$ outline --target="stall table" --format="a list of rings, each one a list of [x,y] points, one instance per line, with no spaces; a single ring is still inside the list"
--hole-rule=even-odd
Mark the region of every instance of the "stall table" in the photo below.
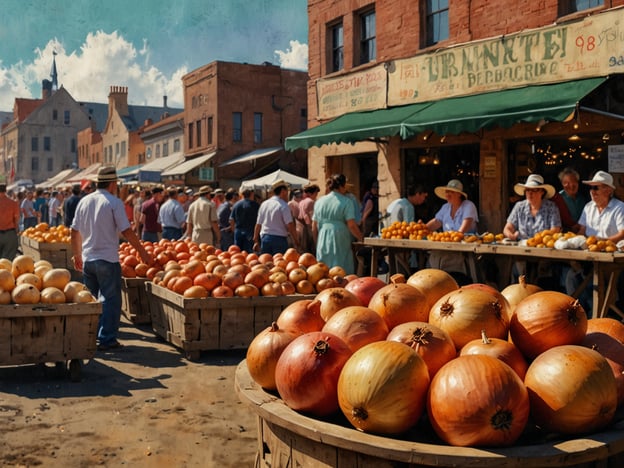
[[[568,262],[572,261],[583,262],[591,262],[593,269],[593,306],[592,317],[605,317],[610,308],[624,319],[624,313],[616,306],[618,277],[624,268],[624,252],[592,252],[585,250],[539,248],[516,245],[476,243],[442,242],[422,240],[393,240],[377,238],[365,238],[362,245],[372,248],[371,263],[371,271],[376,272],[378,259],[382,252],[386,250],[391,258],[398,252],[415,250],[423,252],[436,250],[457,252],[462,253],[465,257],[469,272],[474,282],[484,282],[482,269],[478,268],[477,261],[481,255],[492,255],[503,259],[506,266],[505,271],[499,276],[505,281],[499,285],[505,287],[504,282],[509,281],[511,268],[514,261],[523,260],[536,262],[542,260]]]

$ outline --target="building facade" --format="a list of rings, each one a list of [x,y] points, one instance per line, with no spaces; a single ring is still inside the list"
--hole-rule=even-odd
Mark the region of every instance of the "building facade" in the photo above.
[[[304,175],[307,169],[306,151],[299,151],[287,156],[283,149],[285,138],[306,129],[307,123],[307,73],[283,69],[268,63],[257,65],[216,61],[194,70],[183,77],[184,95],[184,155],[189,160],[203,161],[197,166],[187,165],[188,171],[183,180],[178,177],[184,174],[173,174],[171,179],[189,185],[238,186],[241,180],[278,168]]]
[[[423,183],[431,190],[437,185],[444,185],[452,178],[459,178],[479,210],[479,230],[501,232],[515,183],[535,171],[559,188],[557,173],[566,166],[574,167],[587,179],[597,168],[614,172],[622,191],[622,166],[616,154],[622,145],[621,118],[624,113],[622,36],[617,28],[624,18],[624,0],[592,1],[496,2],[456,0],[433,2],[400,0],[354,1],[311,0],[308,4],[309,22],[309,77],[308,88],[309,130],[287,139],[286,149],[308,149],[308,177],[320,185],[330,173],[344,172],[362,194],[374,179],[380,180],[380,209],[399,196],[408,184]]]

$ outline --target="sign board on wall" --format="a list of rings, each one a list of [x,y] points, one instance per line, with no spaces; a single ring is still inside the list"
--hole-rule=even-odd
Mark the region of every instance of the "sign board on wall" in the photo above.
[[[624,173],[624,145],[608,145],[608,172],[613,173]]]
[[[624,71],[624,10],[619,9],[590,16],[576,22],[553,26],[471,43],[409,58],[394,61],[388,69],[388,106],[395,106],[456,96],[480,93],[502,89],[557,82],[590,77],[603,76]]]
[[[199,180],[204,181],[213,181],[214,179],[214,168],[212,167],[203,167],[199,169]]]
[[[372,110],[386,107],[387,72],[383,64],[364,71],[329,79],[320,79],[316,82],[318,102],[318,118],[322,120],[338,116],[350,112]]]

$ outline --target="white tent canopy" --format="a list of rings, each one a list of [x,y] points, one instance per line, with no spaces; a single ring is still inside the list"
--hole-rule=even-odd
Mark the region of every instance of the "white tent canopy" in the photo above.
[[[301,188],[309,183],[309,180],[292,174],[283,170],[279,169],[274,172],[259,178],[243,181],[241,185],[241,189],[245,189],[248,188],[254,190],[270,190],[273,183],[281,179],[290,184],[291,188]]]

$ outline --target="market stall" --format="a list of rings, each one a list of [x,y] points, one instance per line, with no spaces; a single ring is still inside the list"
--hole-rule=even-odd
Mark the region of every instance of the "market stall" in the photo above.
[[[537,262],[538,260],[591,262],[593,269],[593,306],[592,317],[605,317],[610,308],[624,317],[615,304],[617,297],[617,284],[620,273],[624,270],[624,252],[592,252],[588,250],[581,250],[545,248],[539,248],[516,245],[506,245],[502,243],[484,243],[442,242],[423,240],[364,238],[363,245],[372,249],[371,262],[371,271],[376,272],[379,259],[382,253],[389,252],[391,256],[396,251],[451,251],[461,253],[465,256],[472,278],[474,282],[483,282],[483,271],[478,267],[477,262],[478,257],[484,255],[492,255],[501,259],[506,267],[500,275],[500,286],[504,286],[510,277],[511,264],[518,259]]]

